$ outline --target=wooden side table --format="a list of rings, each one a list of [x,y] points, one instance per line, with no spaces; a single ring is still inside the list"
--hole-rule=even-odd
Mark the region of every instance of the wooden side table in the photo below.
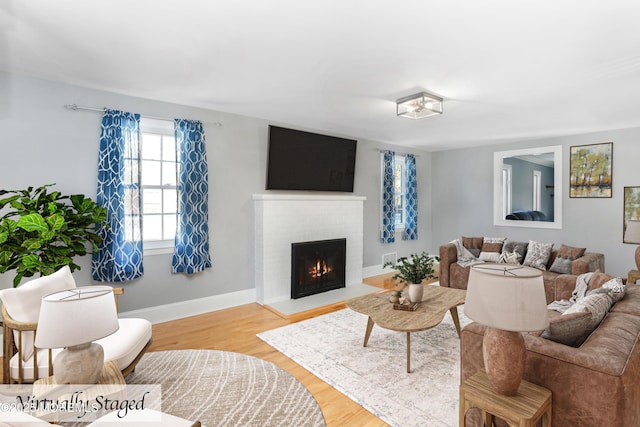
[[[485,426],[492,427],[494,416],[504,419],[511,427],[533,427],[539,420],[543,421],[543,427],[551,427],[552,408],[551,403],[551,391],[543,387],[522,380],[517,392],[514,396],[503,396],[496,393],[491,389],[486,372],[483,369],[465,381],[460,388],[460,404],[459,427],[465,427],[465,415],[470,408],[478,408],[482,410],[482,415]]]
[[[628,273],[627,285],[628,284],[635,284],[637,280],[640,280],[640,271],[636,270],[630,270]]]

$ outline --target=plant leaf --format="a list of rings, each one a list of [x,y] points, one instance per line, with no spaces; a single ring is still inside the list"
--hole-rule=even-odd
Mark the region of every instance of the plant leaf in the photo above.
[[[27,231],[36,231],[40,233],[48,230],[47,224],[44,219],[40,214],[36,213],[32,213],[19,218],[17,226]]]

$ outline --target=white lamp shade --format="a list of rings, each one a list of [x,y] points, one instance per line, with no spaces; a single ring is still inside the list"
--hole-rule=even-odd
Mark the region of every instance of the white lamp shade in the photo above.
[[[105,337],[117,331],[119,327],[113,289],[108,286],[86,286],[54,293],[43,297],[41,305],[35,342],[36,347],[43,348],[60,348],[74,346],[91,342]]]
[[[478,264],[471,267],[468,283],[464,311],[465,315],[477,322],[493,328],[509,331],[532,331],[545,329],[549,324],[542,272],[533,268],[516,265],[494,264]]]
[[[640,244],[640,220],[627,220],[625,229],[623,243],[633,243]]]

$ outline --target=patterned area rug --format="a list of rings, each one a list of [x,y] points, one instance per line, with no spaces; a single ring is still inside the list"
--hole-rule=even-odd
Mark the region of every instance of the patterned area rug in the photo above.
[[[205,350],[182,350],[147,353],[136,367],[136,371],[127,378],[127,384],[160,384],[162,388],[162,411],[189,420],[199,420],[205,426],[211,427],[232,426],[325,426],[321,410],[311,393],[290,374],[271,363],[254,357],[232,352]]]
[[[442,323],[435,328],[411,334],[411,373],[406,373],[406,334],[374,327],[367,347],[362,346],[368,317],[348,309],[339,311],[262,333],[257,336],[392,426],[449,427],[458,425],[459,381],[459,340],[451,317],[448,311]],[[459,306],[458,311],[462,327],[470,322],[463,314],[463,309]]]

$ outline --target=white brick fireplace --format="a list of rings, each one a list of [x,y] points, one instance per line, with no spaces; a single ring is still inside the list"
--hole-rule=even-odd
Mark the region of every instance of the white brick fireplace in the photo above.
[[[255,275],[257,302],[261,304],[269,304],[290,299],[291,275],[291,243],[330,239],[346,238],[346,286],[362,283],[363,251],[363,217],[365,197],[333,195],[319,195],[257,194],[253,195],[255,216]]]

